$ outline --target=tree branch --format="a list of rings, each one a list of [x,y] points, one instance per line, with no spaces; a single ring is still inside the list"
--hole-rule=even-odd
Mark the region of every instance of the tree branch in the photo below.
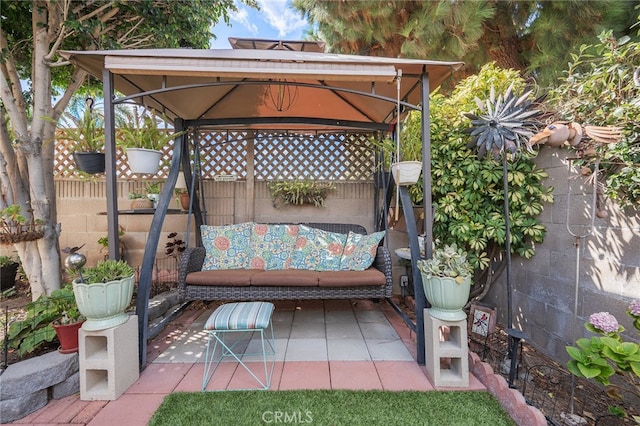
[[[5,52],[0,68],[2,75],[2,81],[0,81],[0,96],[9,115],[13,130],[19,140],[25,140],[28,136],[28,124],[26,116],[26,103],[22,91],[22,87],[18,73],[14,63],[14,58],[9,49],[5,31],[0,30],[0,50]],[[11,82],[11,86],[8,85],[7,80]]]
[[[45,55],[43,59],[48,62],[50,62],[56,54],[60,45],[73,31],[67,32],[64,23],[67,20],[70,1],[66,0],[61,7],[58,2],[55,2],[58,7],[51,5],[49,13],[50,15],[49,20],[50,24],[49,31],[55,31],[57,34],[48,54]],[[57,11],[62,8],[61,12]]]
[[[53,107],[53,119],[57,122],[61,115],[68,105],[71,99],[80,87],[88,73],[80,68],[75,68],[72,76],[71,77],[70,82],[62,96],[56,103]]]

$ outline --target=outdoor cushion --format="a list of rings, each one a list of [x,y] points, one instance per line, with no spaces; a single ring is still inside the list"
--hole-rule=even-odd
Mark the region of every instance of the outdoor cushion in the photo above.
[[[347,236],[346,234],[331,232],[309,227],[304,225],[299,225],[298,237],[296,241],[291,263],[291,269],[298,269],[322,271],[337,271],[340,267],[340,259],[342,255]]]
[[[273,270],[269,271],[265,271],[251,276],[251,286],[275,286],[298,287],[317,287],[319,283],[319,279],[320,273],[316,271],[296,270]]]
[[[374,268],[370,268],[364,271],[329,271],[319,274],[319,287],[351,287],[372,286],[377,285],[384,286],[386,283],[386,279],[384,273]]]
[[[272,313],[274,309],[274,305],[269,302],[237,302],[235,303],[227,303],[217,308],[209,317],[204,326],[204,330],[234,330],[257,329],[264,329],[268,327],[270,323]]]
[[[386,231],[381,231],[368,235],[364,235],[352,232],[349,232],[344,250],[340,262],[340,269],[345,270],[362,271],[369,268],[374,262],[378,246],[380,242],[384,237]]]
[[[221,226],[213,226],[201,225],[201,232],[202,240],[206,253],[202,270],[211,270],[238,269],[249,268],[250,250],[250,239],[253,222]]]
[[[192,272],[187,275],[186,279],[186,283],[191,285],[208,286],[224,286],[247,287],[250,285],[251,280],[254,275],[264,272],[263,270],[243,269],[231,269],[227,270],[213,270]]]
[[[251,237],[251,250],[252,255],[249,264],[252,269],[278,270],[287,269],[291,261],[291,258],[298,233],[298,225],[272,224],[259,224],[257,223],[253,225]]]

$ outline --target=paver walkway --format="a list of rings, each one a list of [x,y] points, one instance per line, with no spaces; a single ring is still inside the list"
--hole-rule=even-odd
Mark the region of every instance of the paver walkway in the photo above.
[[[271,389],[275,390],[296,389],[345,389],[434,390],[423,367],[415,362],[415,336],[387,302],[327,300],[323,301],[277,301],[273,319],[277,354]],[[164,329],[162,334],[149,343],[148,365],[141,373],[139,380],[115,401],[80,401],[79,394],[49,403],[46,407],[14,423],[35,425],[70,424],[139,426],[146,424],[167,394],[177,391],[201,391],[204,353],[206,341],[202,326],[214,308],[206,309],[189,309]],[[223,362],[207,389],[234,389],[252,387],[256,384],[246,371],[232,362]],[[471,374],[469,390],[481,390],[486,388]]]

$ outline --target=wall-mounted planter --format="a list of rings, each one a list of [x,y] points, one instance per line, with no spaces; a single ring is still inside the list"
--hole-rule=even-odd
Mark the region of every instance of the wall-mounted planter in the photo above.
[[[161,151],[142,148],[127,148],[126,152],[128,160],[129,167],[132,172],[138,174],[155,174],[158,172],[162,155]]]

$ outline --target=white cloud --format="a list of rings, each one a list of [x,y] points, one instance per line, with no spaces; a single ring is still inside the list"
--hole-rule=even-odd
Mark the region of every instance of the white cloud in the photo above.
[[[258,27],[253,23],[249,22],[249,13],[246,7],[243,7],[240,3],[236,2],[236,6],[238,7],[238,11],[230,14],[230,19],[246,28],[249,32],[254,35],[258,34]]]
[[[300,14],[289,7],[290,0],[257,0],[260,7],[260,17],[266,21],[271,26],[275,28],[278,32],[278,37],[285,38],[288,34],[296,32],[307,26],[307,23]]]

